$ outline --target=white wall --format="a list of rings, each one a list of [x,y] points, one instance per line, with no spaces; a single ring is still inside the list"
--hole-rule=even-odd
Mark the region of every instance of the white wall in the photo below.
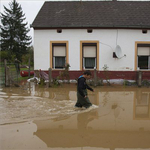
[[[94,29],[92,33],[87,33],[87,29],[64,29],[63,28],[62,33],[57,33],[57,30],[34,30],[34,70],[38,69],[47,70],[50,66],[50,41],[68,41],[69,43],[69,58],[70,70],[80,70],[80,41],[85,41],[89,40],[93,41],[95,40],[100,42],[99,55],[99,70],[103,70],[104,65],[107,64],[108,68],[108,70],[129,70],[133,71],[134,70],[135,48],[135,41],[150,41],[150,31],[149,29],[147,34],[143,34],[141,30],[129,30],[119,29],[118,31],[114,29],[105,30],[103,29]],[[126,57],[124,57],[120,59],[116,59],[112,57],[113,53],[113,51],[115,51],[116,44],[120,45],[121,46],[123,55],[126,54]],[[118,36],[117,35],[118,32]]]

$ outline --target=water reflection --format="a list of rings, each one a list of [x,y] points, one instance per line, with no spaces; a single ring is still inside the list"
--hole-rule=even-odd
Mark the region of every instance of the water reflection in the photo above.
[[[1,115],[5,116],[5,118],[8,118],[7,122],[9,121],[9,117],[12,119],[12,117],[19,120],[23,120],[26,118],[33,120],[33,124],[37,126],[37,130],[32,133],[39,139],[46,144],[48,148],[58,148],[62,149],[77,148],[83,148],[91,147],[91,149],[98,148],[109,149],[113,150],[119,148],[133,149],[142,148],[150,148],[150,90],[147,88],[135,88],[113,87],[100,87],[95,88],[95,92],[89,92],[89,98],[93,104],[98,105],[99,108],[84,112],[85,111],[76,112],[73,108],[76,101],[76,85],[66,85],[62,87],[54,88],[40,88],[37,86],[32,85],[31,89],[28,87],[20,89],[21,88],[9,88],[1,89],[0,92],[1,96],[0,101],[0,108]],[[41,119],[45,117],[45,115],[49,119]],[[4,117],[0,118],[4,121]],[[9,116],[9,112],[12,114]]]
[[[150,136],[150,132],[149,125],[147,131],[142,130],[137,130],[139,129],[134,130],[122,127],[122,123],[117,127],[121,126],[119,130],[107,130],[107,129],[103,127],[106,125],[107,121],[99,119],[98,112],[98,110],[94,110],[90,112],[83,113],[73,116],[66,120],[56,121],[49,120],[43,121],[34,121],[34,122],[37,126],[37,130],[34,134],[47,144],[47,147],[54,148],[59,148],[57,147],[66,148],[76,148],[91,147],[92,150],[94,147],[105,148],[113,150],[119,148],[133,149],[138,148],[150,148],[150,144],[149,142]],[[127,122],[125,123],[131,126],[135,125],[136,129],[138,127],[142,128],[140,125],[135,124],[131,124]],[[146,122],[142,122],[142,127],[146,126]],[[109,126],[114,126],[113,124],[109,123]],[[103,124],[102,126],[100,125]]]
[[[134,119],[139,119],[137,120],[141,119],[148,120],[150,119],[150,93],[149,91],[145,91],[141,89],[140,89],[134,94],[136,95],[134,103]]]
[[[89,96],[93,103],[99,105],[98,109],[83,113],[78,114],[71,116],[65,120],[45,121],[37,121],[33,122],[37,125],[37,130],[34,134],[47,144],[47,146],[52,148],[57,147],[69,148],[76,147],[92,147],[92,148],[96,147],[108,149],[112,149],[111,150],[119,148],[133,149],[142,148],[150,148],[150,141],[149,143],[150,135],[150,93],[149,89],[129,88],[130,89],[110,88],[103,88],[105,89],[98,88],[100,89],[95,89],[96,93],[90,93]],[[71,93],[68,98],[71,99]]]

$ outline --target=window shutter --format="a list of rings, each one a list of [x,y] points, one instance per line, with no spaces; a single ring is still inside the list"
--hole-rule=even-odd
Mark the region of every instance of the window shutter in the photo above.
[[[83,57],[96,57],[96,46],[83,46]]]
[[[150,55],[150,47],[138,47],[138,55],[146,56]]]
[[[66,56],[66,47],[64,46],[54,46],[53,48],[53,52],[54,52],[53,56]]]

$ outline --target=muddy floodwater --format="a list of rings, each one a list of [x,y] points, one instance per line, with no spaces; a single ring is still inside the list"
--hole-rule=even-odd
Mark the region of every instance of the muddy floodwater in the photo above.
[[[94,88],[94,92],[88,91],[90,101],[94,104],[91,108],[84,110],[78,110],[74,108],[76,101],[76,84],[71,84],[63,85],[59,87],[48,88],[40,87],[32,83],[25,83],[19,87],[7,87],[9,88],[0,87],[0,150],[74,150],[150,150],[150,88],[127,87],[121,86],[106,86]]]

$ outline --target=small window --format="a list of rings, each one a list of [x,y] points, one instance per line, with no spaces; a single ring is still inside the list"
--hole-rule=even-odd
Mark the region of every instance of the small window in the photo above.
[[[91,29],[87,29],[87,31],[88,33],[92,33],[94,31]]]
[[[62,33],[62,29],[57,29],[57,33]]]
[[[144,45],[138,45],[138,54],[137,58],[138,62],[138,68],[141,69],[146,69],[146,70],[150,69],[150,46],[146,45],[142,44]]]
[[[92,69],[96,68],[97,64],[96,63],[97,56],[96,58],[97,53],[96,55],[97,47],[94,43],[94,46],[92,42],[92,44],[86,43],[87,44],[83,44],[83,68],[88,69]]]
[[[63,45],[59,44],[55,44],[57,43],[53,44],[53,48],[52,46],[53,50],[53,68],[56,69],[63,69],[65,65],[66,61],[66,45],[62,44]]]
[[[142,30],[143,35],[144,34],[147,34],[147,30]]]

